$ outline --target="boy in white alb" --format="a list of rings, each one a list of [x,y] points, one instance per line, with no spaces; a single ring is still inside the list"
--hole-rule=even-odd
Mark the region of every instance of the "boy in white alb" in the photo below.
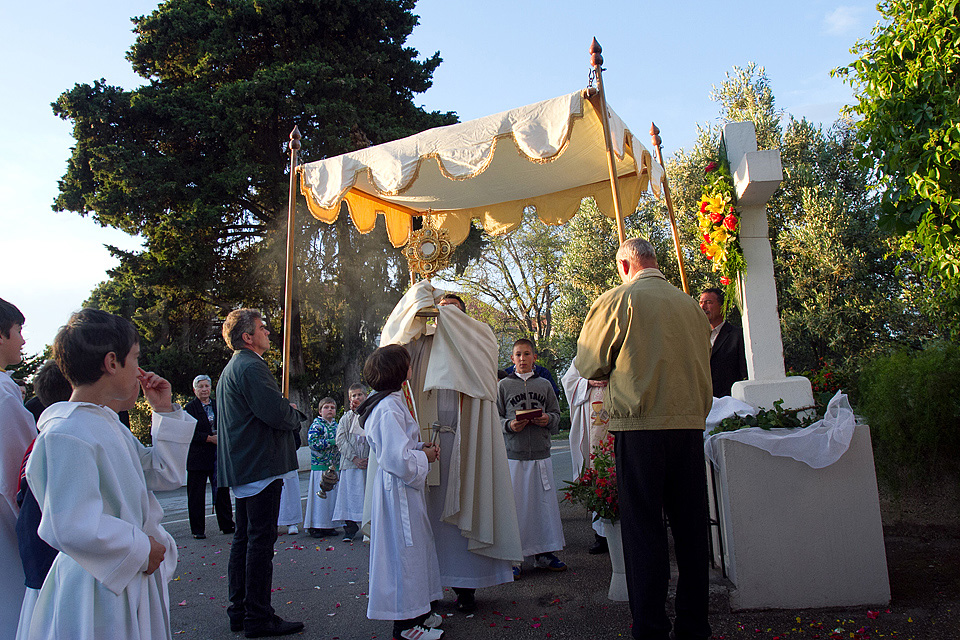
[[[365,379],[375,391],[358,409],[359,418],[378,466],[372,486],[368,618],[394,621],[393,640],[438,640],[444,632],[424,626],[431,614],[431,602],[442,598],[439,565],[426,506],[425,486],[429,465],[437,459],[440,449],[432,443],[423,444],[419,438],[419,426],[412,415],[401,392],[402,383],[410,376],[410,356],[402,345],[389,345],[379,348],[367,359],[363,371]]]
[[[340,463],[340,454],[336,444],[337,424],[335,419],[337,408],[336,401],[331,397],[325,397],[319,402],[318,409],[319,415],[312,423],[308,431],[308,443],[311,453],[311,468],[305,519],[305,526],[312,537],[332,536],[337,534],[334,513],[339,492],[340,482],[329,491],[325,492],[325,498],[318,495],[321,485],[323,474],[330,469],[337,470]]]
[[[66,638],[73,640],[114,639],[170,639],[168,583],[176,567],[177,553],[174,538],[159,524],[164,513],[153,492],[181,488],[186,480],[186,456],[197,421],[172,402],[170,383],[156,375],[138,368],[139,339],[131,322],[101,310],[85,309],[73,315],[54,340],[54,358],[74,388],[70,401],[49,406],[42,416],[41,429],[25,472],[42,511],[38,535],[59,551],[39,594],[26,637],[32,640]],[[153,410],[152,447],[144,447],[120,421],[117,412],[132,409],[141,389]]]
[[[336,505],[332,519],[344,522],[344,542],[352,542],[357,533],[363,518],[363,507],[367,465],[370,450],[364,431],[360,426],[356,410],[366,398],[366,391],[364,385],[354,384],[348,389],[349,408],[340,419],[336,433],[336,445],[340,452],[340,480],[337,488]]]
[[[523,556],[534,556],[535,565],[553,571],[565,571],[566,565],[553,554],[565,545],[550,454],[551,436],[559,432],[559,404],[552,385],[534,372],[533,365],[537,356],[532,342],[526,338],[515,341],[511,358],[516,370],[498,383],[498,408],[503,426],[507,455],[517,508]],[[514,567],[514,574],[519,576],[519,567]]]
[[[16,500],[20,477],[20,467],[27,448],[37,435],[36,424],[31,414],[24,406],[20,388],[5,369],[20,363],[22,358],[21,351],[25,342],[21,333],[24,317],[17,307],[0,298],[0,486],[2,493],[0,504],[0,567],[4,567],[0,574],[0,632],[0,638],[13,638],[16,633],[25,587],[25,577],[20,559],[17,536],[15,530],[19,509]]]

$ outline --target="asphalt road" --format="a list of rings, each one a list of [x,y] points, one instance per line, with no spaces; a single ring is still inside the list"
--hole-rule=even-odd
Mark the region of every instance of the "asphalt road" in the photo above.
[[[715,640],[849,639],[900,638],[904,640],[958,640],[960,632],[960,533],[933,526],[892,531],[885,536],[893,600],[890,605],[808,610],[730,611],[729,582],[712,572],[710,618]],[[447,616],[443,625],[445,639],[590,639],[630,637],[630,616],[627,604],[607,599],[611,571],[608,556],[586,553],[594,537],[587,512],[561,501],[560,511],[567,544],[560,556],[570,568],[564,573],[553,573],[526,565],[519,581],[477,591],[478,611],[470,617],[453,611],[454,594],[447,590],[439,611]],[[304,534],[280,537],[276,546],[273,604],[282,618],[305,621],[306,629],[297,637],[342,640],[390,639],[391,623],[367,620],[368,545],[362,542],[344,543],[339,538],[314,539]],[[166,511],[165,525],[178,541],[180,560],[176,577],[170,584],[172,630],[176,639],[242,638],[228,630],[226,565],[232,537],[219,534],[214,515],[207,516],[207,540],[193,540],[187,519],[185,489],[158,495]],[[571,477],[569,450],[564,442],[556,442],[553,458],[557,482]],[[305,497],[309,473],[300,473],[301,495]],[[675,585],[676,571],[673,567],[670,591]]]
[[[474,615],[464,616],[453,609],[454,594],[447,589],[439,612],[449,616],[444,621],[445,638],[606,638],[629,637],[628,605],[607,600],[610,566],[607,555],[591,556],[586,552],[594,537],[587,512],[561,502],[561,514],[567,545],[560,556],[569,566],[565,573],[553,573],[526,565],[519,581],[477,591],[479,609]],[[300,637],[340,639],[390,638],[391,623],[366,619],[369,545],[361,542],[343,543],[340,538],[314,539],[302,532],[298,535],[281,535],[276,546],[273,604],[281,618],[304,621],[307,627]],[[179,562],[177,574],[170,584],[172,629],[175,638],[207,639],[242,637],[229,631],[226,568],[232,537],[219,533],[214,515],[207,516],[207,540],[194,540],[190,534],[184,490],[158,494],[166,512],[164,524],[178,542]],[[565,442],[558,442],[553,451],[554,470],[558,481],[571,478],[570,454]],[[309,473],[300,473],[301,495],[305,498]]]

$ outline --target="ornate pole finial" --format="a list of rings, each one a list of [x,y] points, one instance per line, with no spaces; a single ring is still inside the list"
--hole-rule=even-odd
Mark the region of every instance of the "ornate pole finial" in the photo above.
[[[589,53],[591,54],[591,65],[594,67],[599,67],[603,65],[602,48],[595,36],[589,49]]]
[[[288,144],[288,148],[291,152],[295,152],[301,150],[301,142],[302,136],[297,125],[296,124],[294,128],[291,132],[289,137],[290,141]]]

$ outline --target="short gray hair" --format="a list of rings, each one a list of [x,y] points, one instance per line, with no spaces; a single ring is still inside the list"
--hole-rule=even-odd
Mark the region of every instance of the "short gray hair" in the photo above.
[[[644,263],[652,263],[656,266],[656,254],[655,249],[651,243],[645,239],[637,237],[625,240],[618,249],[617,258],[627,260],[632,264],[636,266],[640,266]]]
[[[212,383],[211,377],[205,374],[202,374],[195,377],[193,381],[192,386],[195,390],[199,382],[203,381],[207,381]]]
[[[241,336],[245,333],[253,334],[256,328],[255,323],[256,318],[263,319],[261,312],[255,309],[244,308],[230,311],[225,320],[222,329],[222,335],[228,347],[235,351],[246,347]]]

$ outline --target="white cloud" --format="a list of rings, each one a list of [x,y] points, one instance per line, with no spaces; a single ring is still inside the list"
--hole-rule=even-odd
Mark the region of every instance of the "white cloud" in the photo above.
[[[862,26],[869,11],[865,7],[839,6],[833,11],[829,13],[824,17],[823,24],[823,30],[825,34],[833,36],[847,36],[856,35]]]

